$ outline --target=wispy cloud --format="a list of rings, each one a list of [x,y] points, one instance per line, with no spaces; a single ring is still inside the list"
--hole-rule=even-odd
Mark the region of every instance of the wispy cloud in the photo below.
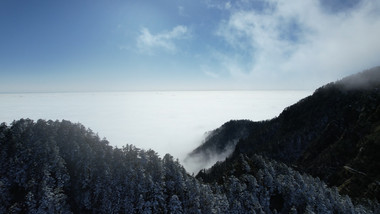
[[[237,55],[249,55],[249,68],[246,62],[237,62],[229,69],[231,74],[244,72],[257,82],[261,81],[260,77],[279,81],[296,76],[307,80],[318,78],[323,82],[350,73],[359,71],[379,63],[380,47],[378,40],[380,33],[380,2],[373,0],[363,0],[356,4],[352,5],[346,10],[333,12],[325,7],[322,2],[298,0],[290,2],[283,0],[267,0],[261,1],[261,7],[251,8],[242,6],[245,1],[237,1],[227,7],[231,13],[226,19],[221,21],[216,34],[228,43],[233,50],[232,54],[225,52],[226,58],[233,59]],[[308,81],[299,81],[299,84],[307,84]],[[322,83],[313,81],[317,85]]]
[[[140,34],[137,39],[137,46],[140,51],[144,53],[152,54],[157,50],[162,50],[167,51],[173,53],[177,51],[177,46],[175,42],[177,40],[185,39],[190,37],[190,33],[187,27],[182,25],[179,25],[175,27],[170,31],[168,31],[156,34],[152,34],[149,29],[145,28],[141,28]]]
[[[217,73],[209,71],[204,71],[204,73],[205,75],[210,77],[216,79],[220,77]]]
[[[201,69],[202,71],[205,75],[214,79],[217,79],[221,76],[217,73],[212,71],[208,68],[209,67],[204,65],[200,67],[202,68]]]

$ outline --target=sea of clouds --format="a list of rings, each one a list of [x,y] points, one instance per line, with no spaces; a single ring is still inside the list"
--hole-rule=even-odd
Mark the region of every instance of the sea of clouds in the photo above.
[[[169,153],[182,162],[188,153],[202,143],[206,132],[217,128],[231,119],[249,119],[255,121],[270,119],[276,116],[286,107],[311,94],[311,91],[164,91],[162,92],[123,92],[101,93],[39,93],[17,94],[0,94],[0,121],[9,124],[14,120],[22,118],[54,120],[69,120],[73,122],[79,122],[99,135],[100,139],[105,137],[112,145],[120,148],[127,143],[143,149],[153,149],[161,156]]]

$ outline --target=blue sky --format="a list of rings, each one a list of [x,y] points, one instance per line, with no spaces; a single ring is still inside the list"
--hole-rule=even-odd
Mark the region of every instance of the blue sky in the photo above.
[[[147,90],[247,90],[270,89],[314,89],[321,85],[353,73],[379,65],[380,53],[380,3],[376,0],[296,0],[290,2],[283,0],[237,0],[233,1],[213,0],[195,0],[191,1],[179,0],[74,0],[59,1],[43,0],[0,0],[0,92],[102,91]]]

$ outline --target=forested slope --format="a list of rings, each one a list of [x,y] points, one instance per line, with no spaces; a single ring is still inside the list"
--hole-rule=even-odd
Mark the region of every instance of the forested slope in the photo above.
[[[354,205],[349,197],[340,195],[336,189],[331,189],[318,179],[299,173],[283,164],[255,155],[251,157],[240,155],[235,159],[217,164],[214,168],[225,165],[218,182],[206,183],[187,174],[183,167],[168,154],[161,158],[152,150],[145,151],[129,145],[122,148],[111,148],[106,140],[102,140],[95,134],[80,124],[74,124],[68,121],[51,121],[22,119],[9,125],[0,124],[0,213],[279,213],[313,212],[322,213],[373,213],[379,206],[376,202],[363,205]]]
[[[186,173],[183,167],[168,154],[161,159],[153,150],[144,151],[129,145],[122,148],[111,148],[106,140],[101,140],[90,130],[85,129],[82,125],[66,121],[58,122],[40,120],[35,123],[30,120],[20,120],[15,122],[11,126],[1,125],[0,132],[0,164],[0,213],[112,213],[195,213],[199,212],[206,213],[213,208],[210,201],[216,201],[215,196],[208,186],[202,185]]]

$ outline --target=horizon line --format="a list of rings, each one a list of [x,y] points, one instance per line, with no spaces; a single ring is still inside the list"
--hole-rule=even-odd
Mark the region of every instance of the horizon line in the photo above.
[[[317,89],[211,89],[213,90],[207,89],[172,89],[174,90],[168,89],[162,89],[154,90],[148,89],[150,90],[86,90],[80,91],[82,90],[74,91],[0,91],[0,94],[52,94],[79,93],[117,93],[138,92],[219,92],[244,91],[248,92],[251,91],[314,91]]]

